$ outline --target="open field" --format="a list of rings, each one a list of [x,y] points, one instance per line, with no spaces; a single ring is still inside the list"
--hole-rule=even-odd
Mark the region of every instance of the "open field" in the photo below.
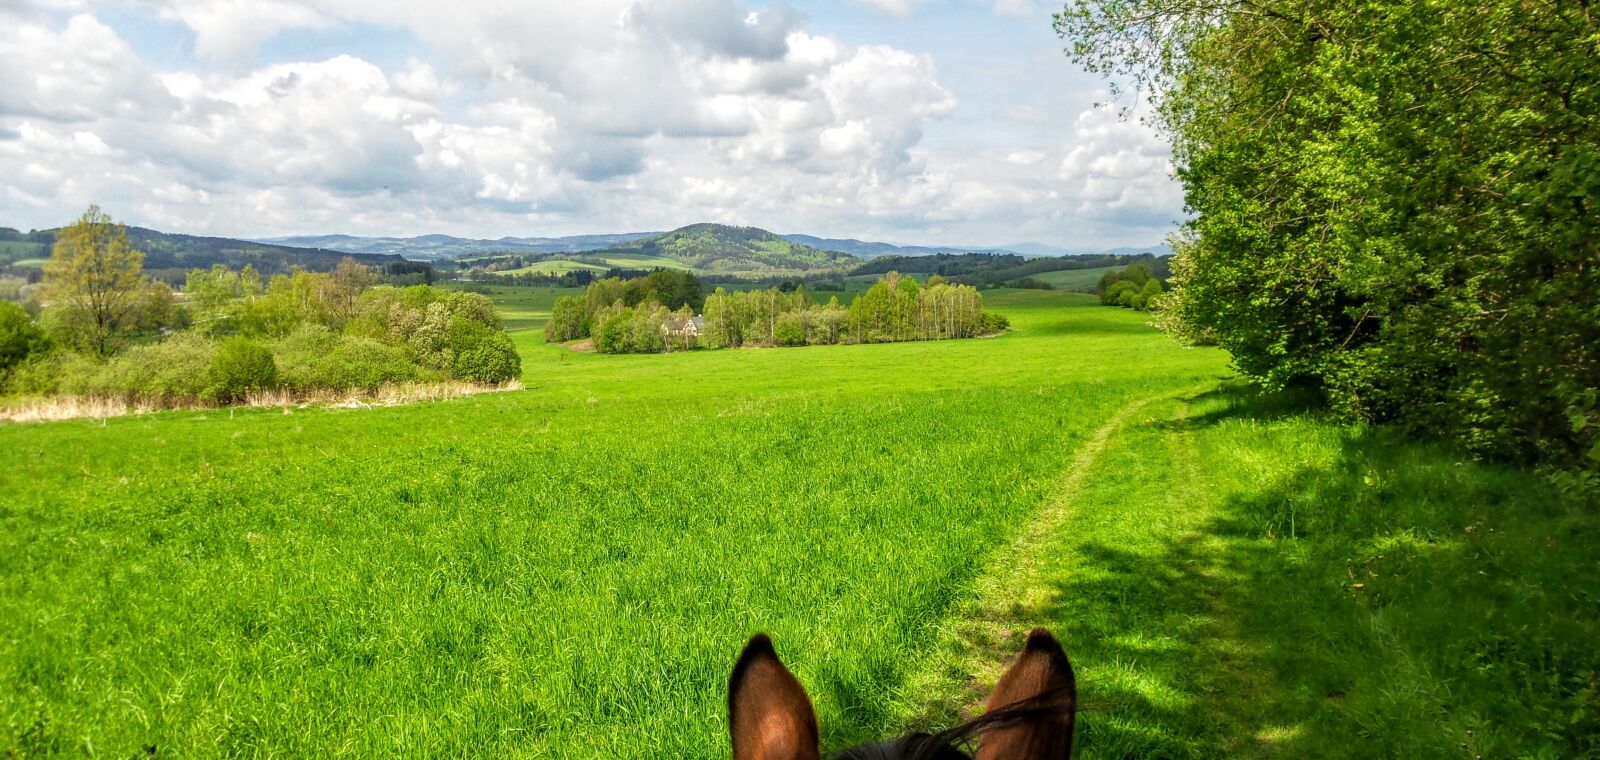
[[[1094,292],[1098,285],[1101,278],[1106,272],[1115,271],[1121,271],[1124,267],[1099,267],[1086,269],[1049,271],[1032,277],[1048,283],[1058,290],[1063,290],[1087,292]]]
[[[768,630],[817,703],[826,748],[950,718],[1022,624],[1046,622],[1060,633],[1097,708],[1081,717],[1083,756],[1387,756],[1474,744],[1485,755],[1568,756],[1600,711],[1587,681],[1596,670],[1596,518],[1523,474],[1463,463],[1448,453],[1219,390],[1228,370],[1219,351],[1177,348],[1130,311],[1097,307],[1089,296],[1048,291],[985,291],[985,301],[1016,328],[999,339],[615,356],[576,353],[543,343],[539,326],[560,289],[490,287],[524,357],[525,391],[383,409],[236,410],[0,427],[0,754],[132,755],[721,757],[726,669],[750,632]]]
[[[567,272],[585,270],[600,272],[607,271],[607,267],[576,261],[561,259],[553,259],[537,262],[528,266],[512,270],[508,270],[494,273],[500,275],[535,274],[562,274]]]
[[[693,271],[692,267],[676,260],[660,256],[654,256],[643,254],[626,255],[622,254],[607,255],[603,259],[609,266],[625,269],[647,270],[659,268]]]
[[[538,262],[525,267],[494,273],[500,275],[533,274],[561,274],[572,271],[586,270],[604,272],[612,268],[647,270],[660,268],[693,271],[692,267],[669,258],[642,254],[635,255],[612,255],[599,259],[605,262],[604,266],[584,262],[565,259],[552,259]]]
[[[0,240],[0,264],[13,263],[24,260],[47,258],[50,252],[48,247],[42,243],[10,240]]]

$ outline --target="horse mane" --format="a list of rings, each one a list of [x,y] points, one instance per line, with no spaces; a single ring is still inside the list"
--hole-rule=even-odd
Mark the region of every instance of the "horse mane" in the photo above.
[[[1018,724],[1064,717],[1077,713],[1075,693],[1068,687],[1044,692],[1031,698],[991,711],[937,734],[913,733],[891,740],[865,744],[847,749],[835,756],[834,760],[971,760],[971,756],[960,747],[970,745],[986,731]]]

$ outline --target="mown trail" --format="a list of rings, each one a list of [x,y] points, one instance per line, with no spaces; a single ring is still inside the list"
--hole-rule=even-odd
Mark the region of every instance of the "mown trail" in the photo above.
[[[1052,622],[1041,613],[1053,602],[1048,570],[1040,565],[1043,553],[1055,542],[1062,527],[1078,504],[1081,487],[1110,439],[1129,419],[1158,399],[1151,395],[1123,407],[1086,438],[1052,490],[1050,500],[1009,545],[993,553],[984,571],[975,580],[966,602],[952,613],[925,668],[908,679],[906,693],[914,696],[907,722],[924,728],[978,715],[984,699],[1003,672],[1009,658],[1030,629]]]
[[[900,693],[899,711],[907,728],[940,728],[974,714],[1028,628],[1047,626],[1063,641],[1077,668],[1084,711],[1079,726],[1080,757],[1158,757],[1591,756],[1597,748],[1594,680],[1600,661],[1587,643],[1600,634],[1594,595],[1600,530],[1592,507],[1556,493],[1519,471],[1471,464],[1446,451],[1375,430],[1337,425],[1291,402],[1216,384],[1191,392],[1163,394],[1124,406],[1080,446],[1045,507],[1010,545],[996,551],[940,630],[936,651]]]

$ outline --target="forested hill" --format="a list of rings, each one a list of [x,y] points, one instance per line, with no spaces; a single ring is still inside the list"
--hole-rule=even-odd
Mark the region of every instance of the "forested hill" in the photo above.
[[[825,251],[791,241],[763,229],[703,223],[688,226],[657,236],[591,252],[592,256],[652,255],[673,259],[708,273],[751,274],[798,272],[847,268],[859,262],[856,257],[841,252]]]
[[[298,247],[319,248],[355,253],[396,254],[415,260],[440,260],[486,254],[518,254],[577,253],[625,243],[661,234],[657,232],[583,235],[551,238],[537,237],[504,237],[496,239],[474,239],[435,234],[412,237],[360,237],[340,234],[267,238],[260,242]]]
[[[984,252],[992,250],[966,247],[934,246],[904,246],[881,242],[865,241],[854,239],[842,239],[824,238],[801,234],[789,234],[783,236],[785,240],[823,250],[845,253],[861,258],[868,259],[884,256],[917,256],[943,253],[952,254]]]
[[[852,275],[878,275],[892,271],[921,274],[935,274],[970,284],[1006,284],[1050,272],[1120,267],[1143,261],[1154,276],[1163,280],[1170,276],[1170,256],[1157,257],[1147,253],[1135,254],[1109,254],[1032,258],[1010,253],[967,253],[963,254],[937,254],[921,256],[883,256],[864,263],[852,270]]]
[[[130,245],[145,253],[144,270],[153,276],[169,280],[191,269],[206,269],[215,264],[223,264],[236,269],[248,264],[267,275],[288,271],[295,267],[311,271],[330,271],[344,258],[350,257],[370,266],[403,262],[403,258],[397,255],[360,254],[313,248],[301,248],[223,238],[166,233],[139,227],[127,227]],[[35,245],[35,257],[49,257],[57,230],[42,230],[26,233],[0,227],[0,241],[13,241]]]

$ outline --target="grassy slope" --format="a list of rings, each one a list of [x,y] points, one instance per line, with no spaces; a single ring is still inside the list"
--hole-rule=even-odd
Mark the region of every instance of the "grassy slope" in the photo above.
[[[1049,626],[1068,644],[1089,710],[1081,719],[1082,757],[1593,757],[1600,753],[1600,653],[1600,526],[1593,509],[1553,492],[1525,472],[1475,465],[1440,448],[1401,439],[1385,430],[1339,425],[1280,400],[1216,387],[1139,409],[1098,459],[1080,487],[1062,496],[1065,517],[1046,537],[1023,578],[994,594],[1009,601],[969,609],[947,627],[940,653],[915,694],[903,695],[918,723],[941,723],[977,697],[968,676],[990,683],[996,652],[1006,651],[1033,625]]]
[[[22,241],[10,241],[0,240],[0,264],[21,260],[47,257],[49,253],[49,247],[42,243]]]
[[[588,263],[561,259],[554,259],[537,262],[528,266],[512,270],[507,270],[493,273],[497,275],[511,275],[536,273],[541,274],[560,274],[572,271],[583,270],[589,270],[599,272],[607,272],[607,267]]]
[[[557,274],[585,269],[603,273],[611,268],[646,270],[659,268],[687,270],[693,270],[690,266],[674,260],[659,256],[615,254],[600,257],[605,262],[604,266],[566,259],[552,259],[539,262],[523,268],[495,273],[509,275],[531,273]]]
[[[1124,267],[1100,267],[1096,268],[1073,270],[1060,270],[1041,273],[1033,276],[1034,278],[1048,283],[1057,289],[1074,291],[1093,292],[1097,287],[1102,276],[1108,271],[1120,271]]]
[[[702,756],[722,752],[725,671],[746,635],[768,629],[816,695],[830,747],[875,734],[893,720],[885,699],[931,644],[936,623],[991,549],[1035,511],[1060,464],[1102,416],[1128,399],[1213,378],[1222,366],[1216,353],[1177,350],[1139,324],[1137,316],[1046,293],[994,294],[1020,330],[992,340],[614,357],[579,354],[542,344],[533,318],[520,333],[529,391],[387,409],[175,413],[0,429],[0,684],[0,752],[94,751],[125,757],[150,744],[173,754],[380,755]],[[536,312],[549,293],[521,297],[524,314]]]
[[[764,230],[712,224],[694,224],[657,236],[592,252],[588,255],[610,258],[634,256],[664,257],[705,272],[775,275],[841,267],[857,261],[847,254],[819,250],[787,240]]]
[[[175,753],[698,756],[723,753],[722,688],[730,660],[750,630],[769,629],[814,696],[829,747],[885,732],[905,720],[942,722],[971,701],[967,677],[992,673],[1018,627],[1047,623],[1067,642],[1094,708],[1081,719],[1083,756],[1581,756],[1570,740],[1594,721],[1597,522],[1520,473],[1460,463],[1446,452],[1227,393],[1207,393],[1223,365],[1215,351],[1176,349],[1140,325],[1141,316],[1064,293],[990,291],[985,298],[1020,328],[996,340],[609,357],[544,346],[537,329],[558,290],[495,288],[524,357],[528,392],[388,409],[164,415],[0,430],[0,548],[0,683],[0,750],[132,753],[148,742]],[[955,639],[986,594],[1004,600],[985,640]],[[1014,541],[1042,524],[1030,563],[1015,563]]]

